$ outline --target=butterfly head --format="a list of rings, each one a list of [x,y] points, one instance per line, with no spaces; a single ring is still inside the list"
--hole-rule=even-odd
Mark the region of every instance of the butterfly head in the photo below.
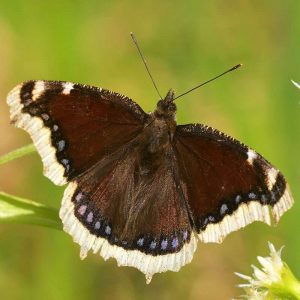
[[[173,89],[170,89],[167,94],[165,98],[158,101],[157,106],[157,107],[154,113],[156,117],[160,118],[171,119],[175,119],[176,109],[177,109],[175,103],[173,102],[175,98],[175,93]]]

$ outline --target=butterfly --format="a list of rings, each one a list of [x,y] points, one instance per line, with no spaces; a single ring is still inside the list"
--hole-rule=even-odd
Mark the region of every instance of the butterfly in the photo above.
[[[45,175],[57,185],[68,185],[64,193],[59,214],[65,230],[81,248],[80,257],[84,258],[90,250],[101,255],[105,260],[111,257],[115,258],[119,266],[132,266],[144,273],[148,283],[155,273],[178,270],[192,260],[198,241],[220,243],[230,233],[255,221],[262,221],[270,225],[270,211],[276,222],[292,206],[293,200],[287,183],[282,173],[256,152],[238,141],[213,128],[200,124],[177,125],[175,120],[176,110],[174,91],[170,90],[164,99],[158,101],[156,109],[151,113],[145,113],[139,105],[126,96],[101,88],[61,81],[27,81],[14,88],[8,95],[7,102],[10,107],[11,123],[29,133],[42,159]]]

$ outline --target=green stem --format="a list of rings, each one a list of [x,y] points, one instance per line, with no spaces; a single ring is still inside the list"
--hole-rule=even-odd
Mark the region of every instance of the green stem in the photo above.
[[[22,223],[38,225],[44,226],[56,229],[61,230],[62,228],[61,222],[58,216],[58,210],[36,202],[18,197],[2,192],[0,192],[0,223]]]
[[[18,149],[12,151],[0,157],[0,165],[8,162],[21,157],[32,153],[36,151],[34,145],[32,144],[28,144],[30,145],[27,145]]]
[[[288,300],[289,299],[300,299],[300,284],[292,272],[289,268],[287,264],[285,262],[284,267],[281,275],[282,279],[282,290],[285,290],[286,292],[285,296],[289,296]],[[277,296],[281,296],[279,292]]]

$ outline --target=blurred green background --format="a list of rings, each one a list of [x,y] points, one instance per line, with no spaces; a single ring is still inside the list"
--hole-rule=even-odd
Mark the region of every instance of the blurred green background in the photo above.
[[[241,140],[261,153],[284,173],[290,184],[296,203],[292,210],[286,213],[276,228],[258,222],[227,237],[223,244],[198,244],[198,249],[191,264],[184,266],[178,274],[170,272],[156,275],[150,285],[146,285],[143,274],[132,268],[118,268],[114,260],[105,261],[99,256],[90,254],[84,262],[79,260],[79,246],[74,244],[69,235],[55,230],[27,225],[0,225],[0,299],[229,299],[243,292],[234,286],[241,282],[232,272],[250,273],[250,263],[256,263],[256,255],[267,255],[267,241],[272,241],[278,247],[286,245],[283,256],[295,273],[300,278],[300,220],[299,216],[300,178],[300,92],[291,84],[290,79],[300,82],[300,0],[210,1],[68,1],[0,0],[0,124],[1,130],[0,155],[31,142],[27,134],[9,125],[9,114],[5,101],[7,93],[18,83],[30,79],[66,80],[104,87],[127,95],[137,102],[148,112],[156,106],[157,96],[129,36],[130,31],[135,32],[159,87],[163,94],[171,87],[180,93],[238,63],[244,63],[243,68],[183,98],[178,101],[178,123],[200,122],[213,126]],[[0,167],[0,190],[31,199],[59,208],[63,189],[55,186],[42,175],[42,168],[40,158],[35,154]]]

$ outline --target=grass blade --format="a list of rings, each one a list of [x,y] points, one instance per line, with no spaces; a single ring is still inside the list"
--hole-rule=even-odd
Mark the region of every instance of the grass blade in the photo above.
[[[0,165],[8,162],[26,155],[34,153],[36,150],[33,144],[28,144],[30,145],[27,145],[18,149],[12,151],[0,157]]]
[[[0,192],[0,223],[22,223],[38,225],[44,226],[60,230],[62,229],[62,225],[60,220],[58,216],[58,210],[36,202],[4,193],[5,192]]]

